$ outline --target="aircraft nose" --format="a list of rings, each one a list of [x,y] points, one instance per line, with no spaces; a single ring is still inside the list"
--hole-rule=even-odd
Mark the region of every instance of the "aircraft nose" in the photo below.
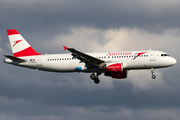
[[[176,64],[177,60],[176,62],[176,58],[175,60],[173,57],[172,62],[173,65]]]
[[[177,61],[175,61],[177,60],[172,57],[170,57],[168,61],[169,61],[169,65],[175,65]]]

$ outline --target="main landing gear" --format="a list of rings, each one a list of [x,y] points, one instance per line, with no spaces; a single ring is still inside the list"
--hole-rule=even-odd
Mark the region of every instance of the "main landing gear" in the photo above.
[[[91,79],[95,81],[94,82],[95,84],[99,84],[100,82],[99,78],[97,77],[102,73],[97,73],[97,74],[96,76],[93,72],[90,76]]]
[[[151,68],[152,78],[153,79],[154,79],[157,77],[153,74],[155,73],[154,68]]]

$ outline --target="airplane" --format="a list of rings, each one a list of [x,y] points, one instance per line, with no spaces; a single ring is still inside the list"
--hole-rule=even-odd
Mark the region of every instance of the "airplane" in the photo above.
[[[122,79],[127,78],[127,74],[129,70],[150,69],[152,75],[152,79],[155,79],[156,77],[154,73],[155,69],[160,68],[168,67],[176,64],[176,59],[170,57],[167,53],[160,51],[151,50],[135,51],[128,51],[106,52],[99,52],[85,53],[69,47],[63,46],[65,51],[67,50],[71,53],[67,54],[41,54],[35,51],[25,39],[20,35],[16,29],[7,29],[7,32],[12,50],[13,55],[3,55],[7,58],[3,62],[17,66],[29,68],[33,69],[38,70],[53,72],[76,72],[91,73],[90,77],[97,85],[100,81],[98,77],[99,75],[103,74],[106,76],[111,77],[117,79]]]

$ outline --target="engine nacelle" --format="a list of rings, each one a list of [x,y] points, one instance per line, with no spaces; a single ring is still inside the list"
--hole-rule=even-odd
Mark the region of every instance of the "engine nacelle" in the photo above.
[[[111,72],[122,72],[123,71],[123,67],[122,63],[107,63],[106,66],[106,71]]]
[[[120,79],[127,78],[127,70],[124,70],[120,72],[108,72],[104,73],[105,76],[109,76],[113,78]]]

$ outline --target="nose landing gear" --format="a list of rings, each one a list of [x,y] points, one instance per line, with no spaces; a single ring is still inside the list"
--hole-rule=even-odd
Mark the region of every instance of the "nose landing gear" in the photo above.
[[[154,68],[151,68],[152,78],[153,79],[154,79],[157,77],[153,74],[155,73]]]
[[[96,76],[93,72],[90,76],[91,79],[95,81],[94,82],[95,84],[99,84],[100,82],[99,78],[97,77],[102,73],[97,73],[97,74]]]

